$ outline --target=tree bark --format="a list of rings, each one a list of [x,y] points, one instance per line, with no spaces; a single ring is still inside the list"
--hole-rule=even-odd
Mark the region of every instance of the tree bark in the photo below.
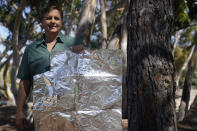
[[[102,49],[106,49],[107,47],[107,26],[106,17],[105,4],[104,0],[100,0],[100,4],[101,14],[101,20],[102,34],[103,41],[102,42]]]
[[[10,62],[8,61],[5,66],[5,68],[3,73],[3,77],[4,87],[6,91],[6,93],[8,100],[7,105],[12,106],[10,105],[15,106],[16,105],[15,100],[14,94],[11,92],[10,87],[8,87],[7,82],[7,74],[10,64]]]
[[[127,40],[128,34],[127,29],[126,16],[128,11],[127,9],[124,13],[123,22],[121,26],[121,40],[120,42],[121,48],[123,55],[123,77],[122,84],[123,82],[122,87],[123,85],[122,94],[122,118],[124,119],[128,119],[127,98],[127,93],[126,80],[127,64]]]
[[[9,57],[8,55],[5,61],[1,63],[0,64],[0,70],[5,66],[8,61],[10,61],[11,57],[12,59],[13,54],[14,53],[10,54]]]
[[[126,50],[126,46],[128,45],[126,45],[124,40],[128,41],[126,40],[128,39],[124,39],[128,37],[124,37],[128,34],[125,35],[126,32],[123,32],[126,30],[122,28],[127,25],[123,25],[126,24],[125,20],[124,20],[127,14],[128,10],[129,9],[125,8],[122,14],[120,19],[117,22],[114,30],[110,36],[109,39],[108,47],[106,48],[111,49],[121,49]],[[127,28],[126,26],[125,28]]]
[[[130,0],[130,6],[128,15],[127,20],[128,30],[127,63],[127,77],[128,99],[128,121],[129,119],[128,130],[131,131],[176,131],[176,121],[174,97],[175,91],[174,78],[175,72],[173,64],[173,59],[172,54],[170,48],[170,40],[172,32],[173,16],[172,0],[165,1],[167,0],[154,1],[156,0]]]
[[[22,12],[25,6],[26,0],[22,0],[20,4],[18,9],[17,10],[16,18],[15,19],[14,28],[12,32],[13,34],[12,42],[13,48],[13,63],[11,71],[11,89],[14,95],[16,96],[17,93],[16,88],[16,73],[19,65],[19,61],[20,57],[19,54],[18,43],[19,29],[21,20]]]
[[[178,121],[182,121],[184,117],[188,110],[189,102],[190,98],[190,94],[192,83],[192,79],[195,72],[197,59],[197,30],[196,28],[195,39],[194,37],[195,47],[193,53],[188,65],[188,71],[187,71],[184,83],[182,95],[181,103],[179,107],[179,110]]]
[[[90,36],[92,32],[93,28],[91,27],[93,26],[95,21],[95,16],[97,15],[95,15],[97,4],[97,0],[85,0],[84,2],[82,11],[80,20],[77,33],[76,35],[76,39],[81,39],[86,46],[89,46]]]
[[[118,49],[120,48],[119,42],[120,44],[120,36],[118,34],[114,34],[112,38],[109,43],[107,48],[110,49],[115,49],[113,50]]]
[[[174,40],[172,54],[174,58],[174,55],[179,38],[180,40],[180,35],[179,31],[176,31],[175,34],[175,38],[174,39],[176,40]]]

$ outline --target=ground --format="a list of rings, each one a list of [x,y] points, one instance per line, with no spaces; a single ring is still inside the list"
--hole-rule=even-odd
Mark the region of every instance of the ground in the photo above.
[[[16,119],[15,115],[16,111],[16,107],[14,106],[9,106],[5,105],[5,100],[0,100],[0,131],[15,131],[17,130],[16,127],[15,123]],[[33,130],[31,127],[26,130],[24,131],[31,131]]]
[[[3,103],[5,102],[1,100],[0,103],[0,131],[16,131],[15,120],[16,118],[15,117],[16,107],[14,106],[7,106]],[[180,91],[177,91],[177,94],[178,96],[176,100],[177,110],[180,103],[181,95],[182,90],[178,90]],[[194,99],[197,94],[197,90],[192,90],[191,93],[190,104],[192,103]],[[29,128],[28,131],[30,131]]]
[[[0,106],[0,131],[16,131],[15,120],[15,115],[16,107],[14,106],[8,106],[2,105],[4,106]]]

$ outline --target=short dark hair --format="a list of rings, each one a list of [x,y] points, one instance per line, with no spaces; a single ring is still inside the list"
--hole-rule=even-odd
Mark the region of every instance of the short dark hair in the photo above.
[[[41,19],[40,20],[42,21],[45,14],[50,12],[50,11],[55,9],[58,10],[61,16],[62,21],[63,19],[63,13],[61,9],[56,5],[52,4],[53,5],[48,5],[47,7],[42,10],[41,15]]]

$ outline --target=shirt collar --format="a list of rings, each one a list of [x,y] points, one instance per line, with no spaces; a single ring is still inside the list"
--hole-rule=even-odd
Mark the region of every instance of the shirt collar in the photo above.
[[[38,45],[45,44],[45,38],[44,40],[45,36],[45,35],[44,33],[40,39],[39,39],[37,43]],[[63,34],[61,32],[57,38],[57,42],[59,43],[63,43]]]

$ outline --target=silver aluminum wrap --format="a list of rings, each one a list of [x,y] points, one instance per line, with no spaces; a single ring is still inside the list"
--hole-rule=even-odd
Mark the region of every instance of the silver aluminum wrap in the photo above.
[[[35,131],[77,131],[74,125],[75,125],[73,116],[76,116],[72,114],[75,112],[64,112],[56,111],[58,112],[44,111],[34,111],[34,123]]]
[[[45,73],[34,76],[33,101],[34,103],[33,110],[34,108],[34,116],[35,126],[36,130],[41,131],[102,131],[122,131],[121,122],[121,112],[122,90],[122,56],[120,50],[96,50],[92,51],[86,50],[79,54],[74,53],[70,51],[58,52],[53,52],[51,55],[51,71],[45,72]],[[65,125],[63,122],[60,121],[65,121]]]
[[[75,127],[76,131],[122,131],[121,120],[122,116],[121,115],[121,110],[119,109],[107,109],[105,110],[100,110],[82,111],[78,111],[76,117],[77,128],[76,129]]]

